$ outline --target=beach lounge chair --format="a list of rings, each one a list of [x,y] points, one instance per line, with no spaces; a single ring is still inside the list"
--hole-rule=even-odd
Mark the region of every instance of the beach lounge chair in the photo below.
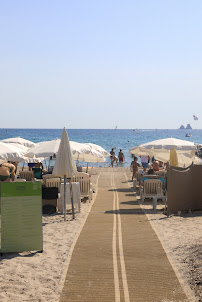
[[[79,182],[80,186],[80,190],[81,198],[89,198],[87,199],[92,200],[92,190],[90,180],[89,174],[82,172],[78,172],[78,174],[77,175],[73,177],[73,182]]]
[[[34,175],[33,171],[19,171],[19,175],[21,179],[25,179],[27,181],[33,181],[34,179]]]
[[[42,176],[43,180],[43,184],[46,185],[46,180],[53,178],[56,178],[56,175],[50,174],[46,174]]]
[[[147,198],[152,198],[153,200],[153,208],[155,211],[156,207],[158,198],[159,199],[163,199],[164,201],[166,200],[166,196],[164,194],[163,188],[163,184],[161,180],[156,179],[153,179],[149,180],[145,180],[144,182],[143,189],[141,189],[140,193],[141,201],[144,202],[144,199]]]
[[[60,178],[48,178],[50,179],[46,179],[46,187],[57,187],[58,188],[58,192],[60,192]]]

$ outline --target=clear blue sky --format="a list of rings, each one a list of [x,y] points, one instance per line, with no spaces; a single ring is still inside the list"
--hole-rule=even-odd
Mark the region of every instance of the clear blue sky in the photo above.
[[[1,105],[7,113],[1,111],[0,128],[71,128],[113,128],[117,125],[120,128],[177,128],[182,124],[191,123],[192,127],[202,129],[202,0],[141,0],[122,1],[116,0],[80,0],[76,1],[63,0],[28,0],[0,1],[0,93]],[[198,115],[198,122],[193,121],[193,114]]]

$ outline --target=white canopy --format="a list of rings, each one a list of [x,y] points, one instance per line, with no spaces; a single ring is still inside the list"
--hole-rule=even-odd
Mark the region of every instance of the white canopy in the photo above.
[[[194,155],[187,153],[181,153],[176,151],[177,154],[178,164],[179,167],[187,167],[191,165],[192,163],[192,162],[197,165],[200,165],[201,163],[201,159],[198,157]],[[155,159],[159,161],[166,162],[170,162],[170,155],[168,153],[164,153],[162,152],[156,155],[155,154]]]
[[[70,145],[74,160],[90,162],[105,162],[105,159],[103,155],[99,151],[95,150],[89,145],[87,144],[70,141],[69,143]],[[59,139],[55,139],[57,140],[48,141],[37,143],[35,147],[31,148],[25,155],[25,156],[30,157],[35,157],[33,156],[40,157],[49,157],[54,155],[55,154],[57,155],[59,148],[61,140]]]
[[[87,143],[87,145],[88,145],[93,149],[99,152],[105,157],[111,156],[110,155],[105,149],[100,146],[96,144],[91,143]]]
[[[184,167],[189,166],[192,162],[197,163],[199,163],[199,159],[195,156],[195,152],[196,146],[194,143],[187,141],[174,138],[165,138],[167,139],[162,139],[146,143],[138,146],[134,148],[130,149],[130,153],[136,155],[140,155],[138,156],[145,155],[154,156],[155,158],[156,159],[161,161],[166,162],[170,161],[170,150],[172,150],[175,148],[178,158],[178,166]]]
[[[0,158],[1,160],[14,161],[23,162],[24,160],[24,153],[21,149],[16,146],[16,147],[11,145],[7,143],[0,142]]]
[[[82,154],[87,154],[91,153],[91,147],[86,144],[82,143],[74,142],[75,141],[70,141],[70,145],[73,155],[73,156],[75,160],[78,160],[79,155]]]
[[[84,161],[89,163],[90,162],[94,162],[94,163],[98,162],[102,163],[100,162],[105,162],[106,160],[104,156],[99,152],[93,149],[92,148],[90,153],[86,153],[80,154],[79,155],[77,159],[79,161]]]
[[[150,148],[157,149],[162,149],[171,150],[175,148],[177,150],[191,150],[196,149],[196,145],[192,142],[191,142],[184,140],[173,138],[172,137],[170,138],[162,139],[153,141],[140,145],[139,147],[146,149],[152,149]]]
[[[35,147],[31,148],[25,155],[25,156],[30,157],[44,157],[44,158],[52,156],[55,154],[57,154],[59,147],[61,139],[56,139],[56,140],[40,142],[35,145]]]
[[[1,142],[8,143],[16,143],[22,145],[23,145],[30,148],[30,147],[34,147],[35,145],[36,144],[32,142],[23,138],[19,137],[15,137],[13,138],[9,138],[2,140],[1,141]]]

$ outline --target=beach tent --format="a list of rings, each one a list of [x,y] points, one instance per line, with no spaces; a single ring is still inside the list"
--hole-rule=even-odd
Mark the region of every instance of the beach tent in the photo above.
[[[190,162],[195,161],[199,161],[198,160],[195,156],[196,145],[194,143],[187,141],[174,138],[165,138],[167,139],[162,139],[146,143],[130,149],[130,153],[136,155],[140,156],[143,155],[149,155],[150,157],[154,156],[156,160],[162,160],[160,161],[166,162],[170,161],[170,150],[176,150],[178,162],[178,166],[188,166]],[[187,154],[187,158],[186,156],[185,154]]]
[[[75,218],[74,213],[74,207],[72,193],[72,185],[71,181],[73,176],[77,174],[77,171],[72,152],[70,146],[68,135],[66,129],[64,128],[62,133],[61,140],[54,167],[53,171],[53,175],[55,175],[59,177],[64,177],[64,220],[66,220],[66,187],[67,177],[70,181],[70,194],[71,198],[72,208],[73,219]]]
[[[13,146],[7,143],[0,142],[0,159],[4,161],[12,161],[23,162],[24,160],[24,156],[25,152],[24,152],[19,148],[17,146]]]
[[[36,144],[32,142],[23,138],[19,137],[15,137],[13,138],[9,138],[2,140],[1,141],[1,142],[8,143],[15,143],[28,147],[28,148],[36,146],[34,145]]]

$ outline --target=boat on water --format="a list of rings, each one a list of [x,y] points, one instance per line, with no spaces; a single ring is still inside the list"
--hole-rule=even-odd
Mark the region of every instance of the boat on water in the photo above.
[[[190,137],[193,136],[189,133],[188,133],[184,136],[186,137]]]

